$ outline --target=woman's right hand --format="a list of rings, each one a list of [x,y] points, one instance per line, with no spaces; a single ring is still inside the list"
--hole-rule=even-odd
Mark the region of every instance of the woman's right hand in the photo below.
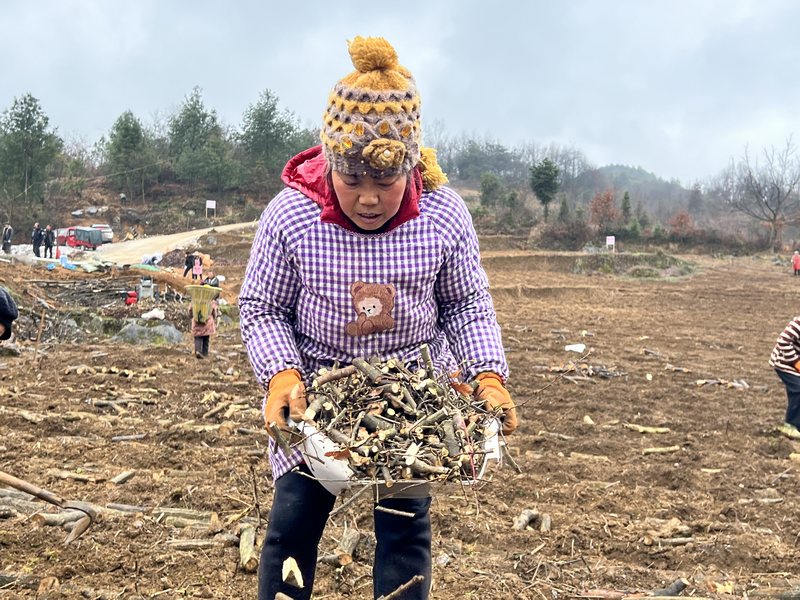
[[[283,430],[288,430],[286,419],[287,413],[295,422],[301,422],[307,406],[304,385],[300,374],[295,368],[277,372],[270,380],[264,410],[265,425],[269,435],[273,436],[271,429],[274,425]]]

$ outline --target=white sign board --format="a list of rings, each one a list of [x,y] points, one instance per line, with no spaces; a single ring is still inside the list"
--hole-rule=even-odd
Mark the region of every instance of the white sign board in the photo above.
[[[206,209],[212,209],[216,210],[216,200],[206,200]]]
[[[606,236],[606,247],[611,249],[615,249],[615,236],[611,235],[612,236]]]

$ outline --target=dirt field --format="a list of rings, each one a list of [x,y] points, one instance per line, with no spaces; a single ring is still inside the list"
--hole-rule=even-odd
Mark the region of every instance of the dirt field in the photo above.
[[[636,278],[575,267],[580,255],[550,255],[496,250],[484,253],[512,369],[510,388],[522,411],[523,425],[507,443],[521,474],[509,462],[478,491],[447,487],[434,500],[434,598],[611,598],[653,592],[682,577],[689,581],[683,595],[714,597],[773,594],[800,586],[799,463],[789,457],[800,445],[774,433],[785,411],[785,393],[766,361],[777,334],[795,313],[800,280],[767,258],[718,259],[686,257],[696,268],[688,276]],[[21,356],[0,356],[0,468],[74,501],[140,507],[132,512],[107,511],[78,541],[64,547],[65,530],[52,526],[38,527],[23,496],[0,490],[0,598],[256,598],[256,577],[238,568],[238,549],[224,542],[245,522],[257,524],[261,535],[272,496],[258,409],[261,399],[234,324],[212,339],[212,359],[200,363],[191,354],[189,337],[183,347],[121,347],[100,336],[79,344],[20,341]],[[371,598],[370,535],[346,568],[319,565],[315,598]],[[68,275],[2,264],[0,282],[13,287],[28,319],[39,312],[32,295],[53,299],[52,289],[34,282]],[[346,526],[370,533],[371,513],[368,501],[358,501],[332,519],[322,544],[322,554],[332,553]],[[241,281],[243,251],[226,259],[220,245],[212,250],[231,282]],[[552,530],[540,531],[541,517],[525,530],[513,530],[514,520],[527,508],[551,517]],[[585,343],[589,356],[564,351],[572,343]],[[664,433],[639,433],[631,425],[666,428]],[[129,469],[135,474],[122,484],[110,480]],[[181,540],[200,540],[195,549],[182,549]],[[114,436],[141,436],[141,440],[113,441]],[[568,371],[568,361],[577,361],[579,371]]]

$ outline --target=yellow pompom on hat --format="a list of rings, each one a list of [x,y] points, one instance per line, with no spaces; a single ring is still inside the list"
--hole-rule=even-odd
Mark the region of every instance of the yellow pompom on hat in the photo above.
[[[339,81],[330,93],[321,131],[321,138],[324,154],[332,170],[345,174],[357,175],[365,174],[378,178],[409,172],[421,162],[420,100],[414,79],[410,72],[399,64],[396,52],[389,42],[380,37],[366,38],[358,36],[348,43],[349,53],[356,70]],[[436,178],[437,187],[447,180],[437,165],[430,165],[427,170],[437,169],[441,176]]]

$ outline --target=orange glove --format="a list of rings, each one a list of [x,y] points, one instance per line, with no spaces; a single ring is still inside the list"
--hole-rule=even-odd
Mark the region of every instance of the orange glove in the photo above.
[[[508,435],[512,433],[518,426],[518,421],[516,413],[515,405],[508,391],[504,386],[501,377],[494,373],[486,372],[478,375],[476,378],[479,384],[476,394],[478,398],[485,400],[485,405],[487,410],[494,411],[499,408],[503,410],[503,434]]]
[[[795,370],[800,371],[800,360],[798,360],[798,361],[794,363],[794,366]]]
[[[300,373],[293,368],[276,373],[270,381],[264,411],[264,418],[268,433],[272,435],[269,428],[273,423],[283,430],[288,430],[286,419],[286,413],[296,422],[301,422],[307,406],[304,385]]]

